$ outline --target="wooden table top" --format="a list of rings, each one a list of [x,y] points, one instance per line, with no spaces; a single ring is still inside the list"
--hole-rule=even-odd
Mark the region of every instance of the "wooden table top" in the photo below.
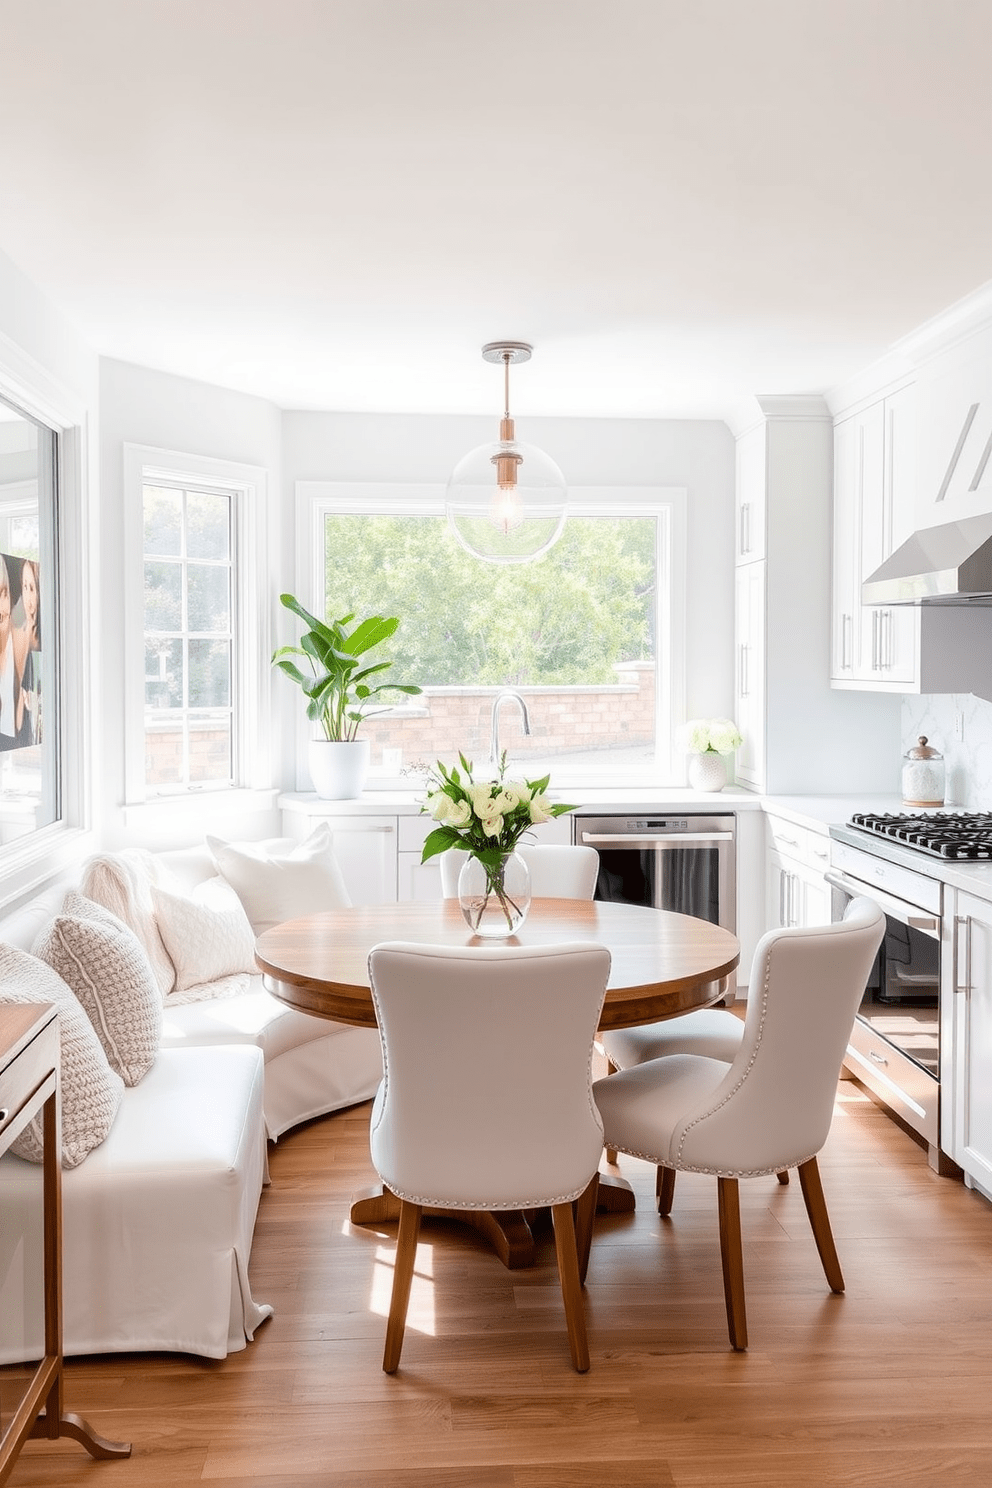
[[[701,919],[640,906],[592,900],[534,899],[524,925],[504,944],[534,946],[570,941],[604,944],[612,951],[612,965],[600,1028],[617,1028],[666,1019],[717,1001],[727,989],[724,981],[739,963],[739,942],[731,932]],[[286,922],[263,933],[256,942],[256,957],[266,988],[283,1001],[303,1011],[359,1026],[376,1026],[366,963],[372,947],[387,940],[443,945],[491,945],[471,934],[454,898],[336,909]]]

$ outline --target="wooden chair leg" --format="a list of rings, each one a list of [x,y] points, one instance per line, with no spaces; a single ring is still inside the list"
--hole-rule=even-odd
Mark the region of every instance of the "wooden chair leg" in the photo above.
[[[831,1230],[816,1159],[815,1156],[799,1166],[798,1171],[803,1196],[817,1248],[828,1284],[834,1293],[843,1293],[845,1285]]]
[[[676,1169],[659,1166],[656,1171],[656,1185],[657,1207],[660,1215],[665,1216],[670,1215],[673,1205],[676,1176]]]
[[[394,1273],[383,1360],[383,1372],[392,1373],[398,1368],[403,1341],[422,1214],[422,1206],[400,1199],[399,1229],[394,1265]]]
[[[590,1366],[573,1214],[571,1202],[552,1206],[552,1213],[558,1266],[572,1361],[577,1372],[586,1372]]]
[[[599,1175],[598,1170],[593,1176],[588,1186],[575,1202],[574,1209],[574,1219],[580,1283],[584,1286],[588,1267],[599,1186]]]
[[[725,1296],[730,1341],[735,1350],[747,1349],[747,1333],[738,1180],[734,1178],[717,1178],[720,1234]]]
[[[790,1181],[789,1171],[786,1169],[778,1172],[777,1175],[777,1179],[780,1185],[787,1186]]]
[[[609,1147],[605,1148],[605,1156],[608,1165],[613,1166],[617,1165],[617,1149]],[[607,1069],[608,1076],[618,1072],[618,1068],[607,1055],[608,1071]]]

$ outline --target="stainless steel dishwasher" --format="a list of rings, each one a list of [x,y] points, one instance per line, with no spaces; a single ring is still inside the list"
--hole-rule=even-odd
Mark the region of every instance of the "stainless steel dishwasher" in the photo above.
[[[644,905],[700,917],[736,933],[736,820],[734,815],[677,813],[652,816],[594,816],[577,813],[573,816],[575,842],[596,847],[601,859],[595,898]]]

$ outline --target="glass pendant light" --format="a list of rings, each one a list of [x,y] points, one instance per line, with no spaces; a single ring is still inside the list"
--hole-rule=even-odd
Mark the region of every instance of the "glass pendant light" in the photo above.
[[[561,535],[566,515],[566,488],[564,478],[556,463],[538,447],[517,441],[509,406],[509,365],[531,359],[532,346],[521,342],[493,342],[482,347],[483,359],[504,366],[504,411],[498,441],[472,449],[458,464],[449,479],[446,495],[446,512],[450,526],[461,545],[472,555],[490,563],[527,563],[546,553]]]

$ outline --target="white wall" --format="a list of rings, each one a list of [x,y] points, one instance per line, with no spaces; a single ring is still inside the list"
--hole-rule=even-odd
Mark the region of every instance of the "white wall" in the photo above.
[[[519,418],[517,436],[544,449],[560,466],[568,483],[578,486],[684,486],[688,493],[687,534],[686,699],[687,717],[729,715],[733,708],[734,542],[735,443],[728,427],[720,421]],[[445,483],[458,460],[471,449],[496,438],[495,418],[345,414],[294,412],[283,418],[283,489],[288,499],[297,480]],[[285,757],[284,779],[292,779],[291,761]],[[277,587],[287,587],[293,575],[288,572]]]
[[[115,846],[131,841],[155,847],[202,839],[205,827],[222,835],[239,831],[239,823],[203,816],[210,804],[206,797],[197,815],[179,819],[168,807],[148,808],[138,814],[124,811],[124,689],[123,531],[124,523],[123,450],[125,443],[260,466],[269,472],[270,523],[267,550],[269,569],[263,587],[274,613],[284,565],[282,552],[293,553],[292,491],[283,499],[279,481],[281,412],[266,401],[213,386],[104,358],[100,363],[101,507],[99,621],[104,680],[100,698],[105,727],[98,813],[105,845]],[[255,823],[240,835],[264,835],[278,826],[274,815],[265,823]],[[270,724],[278,739],[284,720],[278,705],[271,712]]]
[[[915,745],[922,734],[945,757],[946,804],[984,811],[992,810],[992,703],[973,694],[941,694],[904,697],[902,705],[902,752]]]

